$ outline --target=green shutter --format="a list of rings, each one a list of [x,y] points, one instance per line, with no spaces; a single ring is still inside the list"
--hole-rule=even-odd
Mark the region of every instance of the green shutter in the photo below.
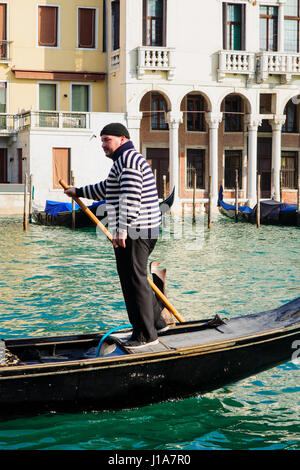
[[[72,88],[72,111],[77,111],[88,112],[89,110],[89,105],[88,86],[86,85],[73,85]]]
[[[39,87],[39,109],[42,110],[52,111],[56,110],[56,85],[50,84],[40,84]]]

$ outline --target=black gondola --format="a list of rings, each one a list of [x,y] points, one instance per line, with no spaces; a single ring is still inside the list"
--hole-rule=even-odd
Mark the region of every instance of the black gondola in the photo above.
[[[72,219],[73,215],[72,210],[72,203],[59,203],[55,201],[46,201],[46,206],[44,211],[34,210],[32,214],[32,218],[34,222],[42,225],[72,227]],[[79,206],[75,205],[75,227],[80,228],[95,226],[94,222],[91,220]],[[105,206],[105,201],[98,202],[95,202],[88,207],[91,212],[101,221],[106,217]],[[175,189],[174,189],[167,198],[160,203],[160,207],[162,214],[164,214],[169,211],[173,204],[174,200],[174,195]]]
[[[159,336],[159,344],[140,350],[125,350],[124,341],[131,332],[129,328],[115,329],[109,332],[56,337],[9,339],[2,341],[2,360],[5,352],[6,363],[0,367],[0,415],[11,415],[54,410],[65,411],[124,409],[166,400],[182,398],[211,391],[296,358],[300,339],[300,297],[275,309],[256,314],[245,315],[227,320],[220,319],[217,315],[210,320],[179,323]]]
[[[275,225],[296,226],[300,224],[300,215],[297,210],[297,205],[293,204],[283,203],[273,200],[260,200],[260,223],[266,225]],[[219,212],[227,217],[241,221],[246,221],[252,223],[256,223],[257,217],[257,205],[253,208],[246,206],[238,206],[238,212],[236,216],[235,205],[224,202],[223,197],[223,190],[221,186],[220,189],[218,203]]]

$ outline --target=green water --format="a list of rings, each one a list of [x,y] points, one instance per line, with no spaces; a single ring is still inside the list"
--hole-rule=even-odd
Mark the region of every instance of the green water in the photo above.
[[[199,450],[267,450],[271,449],[300,450],[300,365],[290,362],[203,396],[116,412],[101,412],[70,414],[51,413],[44,415],[0,421],[0,450]],[[99,329],[112,327],[128,322],[116,272],[113,251],[109,243],[92,229],[77,231],[33,225],[24,234],[21,219],[0,218],[0,338],[6,338],[94,332]],[[181,217],[168,217],[165,221],[162,235],[151,258],[167,268],[167,295],[185,320],[192,320],[211,317],[217,313],[226,318],[273,308],[300,295],[300,228],[274,227],[257,227],[222,219],[214,221],[212,230],[208,232],[205,220],[198,218],[196,229],[191,226],[190,216],[186,216],[183,224]]]

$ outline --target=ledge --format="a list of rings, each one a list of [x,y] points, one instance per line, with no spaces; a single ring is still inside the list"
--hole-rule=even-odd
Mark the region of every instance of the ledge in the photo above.
[[[61,71],[34,70],[27,70],[12,68],[12,71],[17,79],[35,79],[54,80],[77,81],[103,81],[105,78],[105,73],[87,72]]]

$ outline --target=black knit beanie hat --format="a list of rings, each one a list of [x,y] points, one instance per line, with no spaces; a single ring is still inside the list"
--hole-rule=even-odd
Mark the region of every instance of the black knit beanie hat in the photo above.
[[[100,136],[105,135],[121,136],[125,136],[128,139],[130,139],[130,137],[129,133],[127,129],[123,124],[119,123],[112,123],[107,125],[105,125],[100,134]]]

